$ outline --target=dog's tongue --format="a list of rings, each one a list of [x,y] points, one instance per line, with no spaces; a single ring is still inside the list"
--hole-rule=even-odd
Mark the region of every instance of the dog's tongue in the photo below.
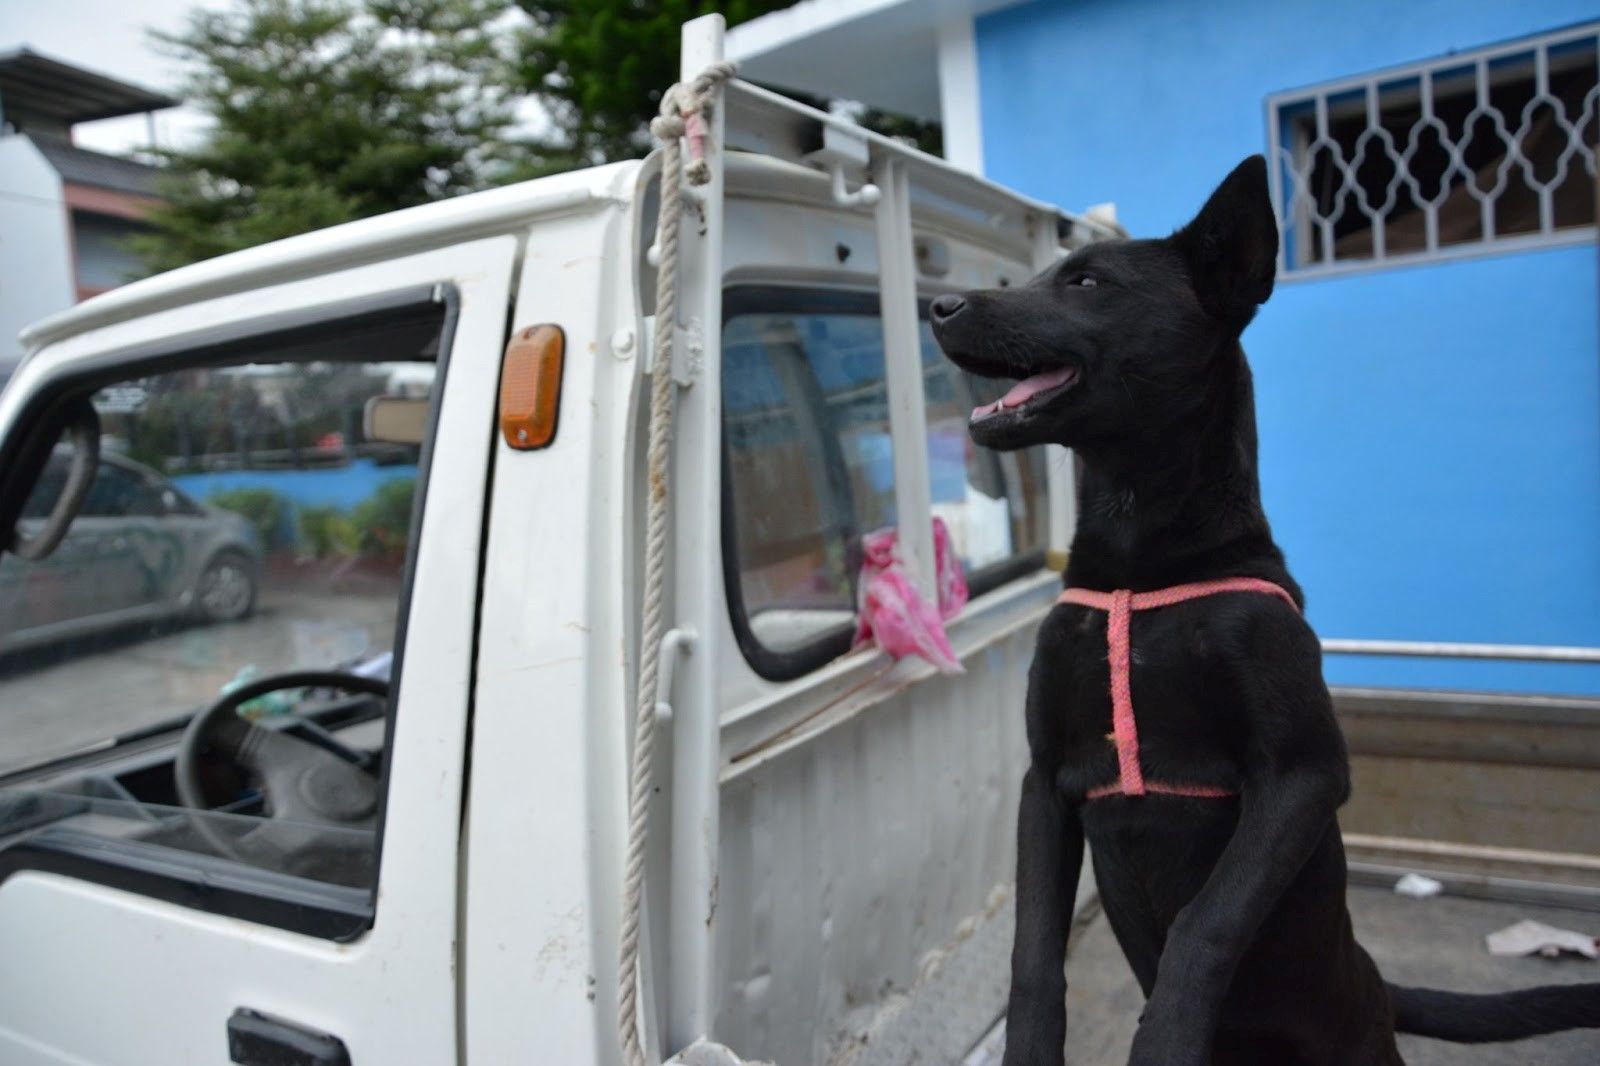
[[[974,409],[971,416],[974,420],[1004,409],[1018,407],[1036,395],[1067,383],[1075,376],[1075,368],[1064,367],[1059,369],[1035,375],[1016,384],[1000,399],[994,403]]]
[[[1065,367],[1057,370],[1032,376],[1013,386],[1001,399],[1001,405],[1008,408],[1019,406],[1035,395],[1063,384],[1072,378],[1074,371],[1072,367]]]

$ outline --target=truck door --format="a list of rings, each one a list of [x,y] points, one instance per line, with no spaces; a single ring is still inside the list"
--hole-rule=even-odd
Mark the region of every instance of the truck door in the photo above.
[[[491,236],[408,254],[400,232],[360,222],[336,257],[248,254],[123,290],[52,329],[0,400],[0,471],[61,402],[86,402],[114,387],[122,402],[100,411],[101,445],[181,485],[210,548],[246,560],[258,583],[256,614],[227,624],[135,627],[111,639],[10,656],[0,684],[0,1061],[8,1066],[458,1062],[457,918],[465,746],[489,443],[516,238]],[[395,394],[403,376],[405,398],[426,408],[415,437],[352,436],[370,399]],[[261,461],[206,459],[232,452],[236,411],[249,410]],[[5,596],[25,587],[32,563],[8,554]],[[340,433],[344,451],[295,462]],[[346,234],[334,230],[301,249],[326,252]],[[17,488],[0,480],[0,512]]]

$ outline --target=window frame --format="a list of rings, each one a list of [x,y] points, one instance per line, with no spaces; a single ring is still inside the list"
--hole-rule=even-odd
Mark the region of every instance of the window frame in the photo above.
[[[725,599],[733,635],[746,663],[763,679],[774,682],[792,681],[818,670],[851,651],[855,622],[843,623],[822,632],[796,648],[780,651],[767,646],[756,636],[745,604],[737,539],[737,512],[731,480],[731,451],[726,430],[726,389],[718,424],[721,473],[720,538]],[[870,288],[760,282],[726,284],[722,294],[722,321],[718,349],[720,357],[722,335],[733,318],[746,314],[777,311],[798,314],[860,314],[882,319],[880,293]],[[966,574],[970,596],[974,598],[1046,568],[1048,545],[1012,555]],[[919,294],[917,302],[919,322],[926,321],[932,297]],[[854,597],[858,574],[848,574]],[[926,424],[920,436],[926,448]]]
[[[105,350],[46,383],[27,399],[16,420],[17,430],[0,443],[0,529],[10,529],[28,498],[17,487],[30,485],[50,459],[67,408],[120,380],[181,369],[240,365],[368,324],[391,325],[405,313],[439,318],[434,384],[420,452],[407,548],[397,612],[385,720],[387,737],[379,761],[371,885],[363,890],[291,875],[217,856],[142,842],[95,837],[76,830],[50,827],[0,848],[0,885],[12,875],[30,870],[56,873],[201,911],[343,943],[356,940],[375,922],[386,832],[397,693],[401,690],[414,583],[440,415],[461,308],[460,291],[452,282],[408,286],[308,308],[235,321],[164,340]],[[6,773],[0,784],[44,772],[69,772],[74,757]],[[148,729],[128,737],[130,743],[148,743]],[[81,758],[104,758],[107,749],[101,748]]]
[[[1316,145],[1334,138],[1327,130],[1334,99],[1360,93],[1369,116],[1382,107],[1385,89],[1414,79],[1428,104],[1406,143],[1415,143],[1420,127],[1440,125],[1431,103],[1435,77],[1470,70],[1484,85],[1474,93],[1493,92],[1493,64],[1531,54],[1534,62],[1535,99],[1547,95],[1551,53],[1585,45],[1600,52],[1600,22],[1592,20],[1569,27],[1459,51],[1421,61],[1275,93],[1265,99],[1268,168],[1273,205],[1282,235],[1278,257],[1279,281],[1296,281],[1515,252],[1592,243],[1600,233],[1600,214],[1585,226],[1558,227],[1541,219],[1538,230],[1448,244],[1437,239],[1437,225],[1425,250],[1378,254],[1376,247],[1366,256],[1340,259],[1330,254],[1298,262],[1300,249],[1308,247],[1318,220],[1307,213],[1308,194],[1301,186],[1301,173],[1309,181]],[[1595,163],[1598,151],[1579,137],[1576,151],[1568,150],[1563,175]],[[1358,188],[1347,183],[1341,185],[1344,202],[1339,214],[1362,213]],[[1396,144],[1389,155],[1399,155],[1393,189],[1407,185],[1404,167],[1411,153],[1406,144]],[[1520,144],[1506,149],[1509,160],[1502,168],[1508,176],[1525,169]],[[1370,124],[1355,142],[1369,141],[1356,155],[1361,159],[1375,141],[1392,141],[1388,134],[1372,135]],[[1505,177],[1487,196],[1489,205],[1498,203],[1512,177]],[[1304,144],[1299,130],[1309,108],[1312,125],[1311,141]],[[1577,116],[1567,116],[1580,131],[1588,111],[1587,103]],[[1443,187],[1432,202],[1435,209],[1444,203]],[[1488,108],[1502,128],[1504,118],[1496,108]],[[1429,213],[1419,193],[1416,202],[1420,211]],[[1454,157],[1445,171],[1446,178],[1455,171]],[[1521,126],[1505,131],[1512,137],[1522,132]],[[1343,160],[1343,168],[1353,170],[1353,160]],[[1485,106],[1480,98],[1473,111]]]

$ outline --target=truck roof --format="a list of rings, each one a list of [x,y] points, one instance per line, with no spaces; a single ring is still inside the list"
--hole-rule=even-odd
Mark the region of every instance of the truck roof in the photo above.
[[[651,167],[648,159],[618,162],[550,176],[342,224],[209,259],[123,286],[31,324],[19,334],[25,354],[69,335],[158,312],[338,268],[514,230],[536,218],[602,204],[627,205],[633,200],[641,171]],[[858,131],[861,137],[917,158],[933,187],[913,197],[913,217],[982,240],[995,240],[1001,231],[998,217],[1019,212],[1072,220],[1106,236],[1125,236],[1113,221],[1070,214],[929,157],[869,131]],[[814,167],[770,155],[730,149],[725,172],[731,192],[751,196],[828,203],[828,177]],[[797,131],[786,127],[777,132],[793,140]],[[802,116],[790,116],[789,126],[805,121]],[[1026,245],[1012,250],[1026,257]],[[770,96],[750,86],[744,91]]]

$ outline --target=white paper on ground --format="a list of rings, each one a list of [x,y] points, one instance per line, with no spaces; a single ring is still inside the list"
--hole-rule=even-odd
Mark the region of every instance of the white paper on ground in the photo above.
[[[1396,893],[1417,898],[1425,898],[1440,894],[1444,887],[1442,883],[1432,878],[1412,873],[1406,873],[1396,883],[1393,889]]]
[[[1600,958],[1600,949],[1595,938],[1587,934],[1553,927],[1531,920],[1525,920],[1485,936],[1488,949],[1492,954],[1507,956],[1523,956],[1535,953],[1550,956],[1571,952],[1593,959]]]

